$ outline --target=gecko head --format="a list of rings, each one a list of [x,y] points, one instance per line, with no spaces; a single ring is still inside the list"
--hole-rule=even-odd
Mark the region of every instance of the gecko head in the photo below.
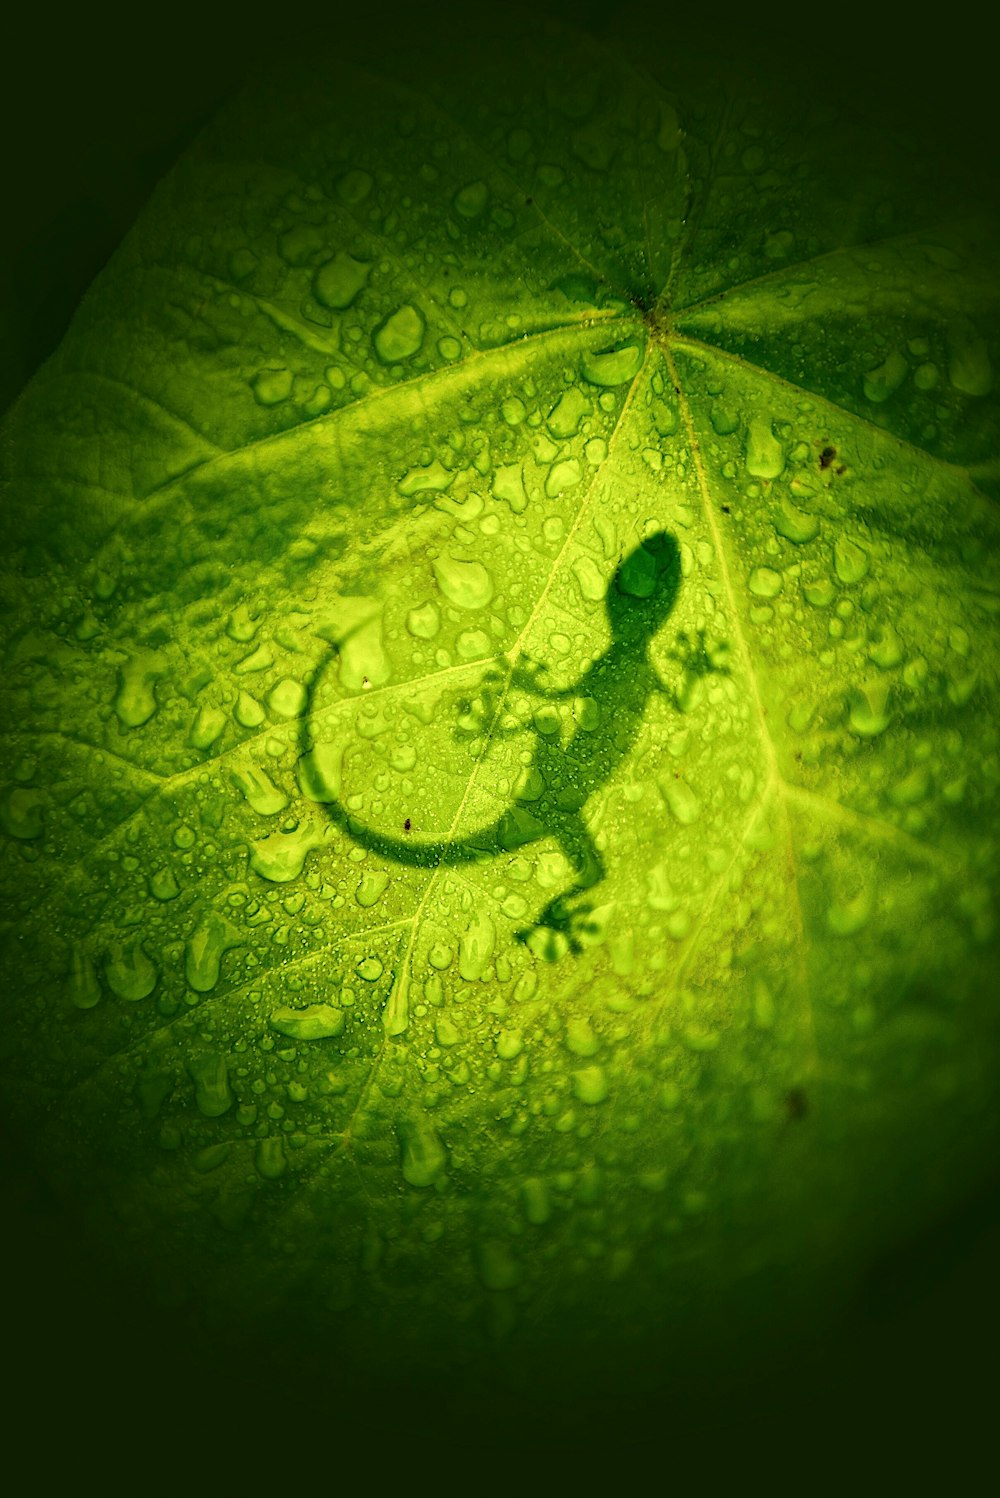
[[[675,536],[661,530],[646,538],[622,559],[606,595],[607,613],[616,639],[629,643],[646,643],[665,621],[674,606],[679,588],[681,572],[679,548]]]

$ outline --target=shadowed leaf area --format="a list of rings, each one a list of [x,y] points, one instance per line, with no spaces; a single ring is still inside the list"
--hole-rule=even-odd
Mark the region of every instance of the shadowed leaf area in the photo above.
[[[5,1093],[28,1150],[103,1256],[170,1309],[222,1330],[264,1328],[366,1380],[424,1372],[535,1388],[632,1365],[640,1392],[668,1370],[714,1366],[818,1332],[886,1254],[981,1181],[994,1151],[996,892],[1000,281],[995,226],[956,173],[929,171],[925,146],[860,114],[687,49],[593,39],[557,23],[476,50],[444,31],[428,49],[391,34],[370,55],[262,63],[171,170],[78,309],[65,339],[7,416],[2,437],[0,871],[9,987],[0,1047]]]

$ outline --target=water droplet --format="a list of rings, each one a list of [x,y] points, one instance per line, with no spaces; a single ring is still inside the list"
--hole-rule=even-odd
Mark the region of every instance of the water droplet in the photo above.
[[[280,1178],[288,1167],[281,1136],[275,1135],[259,1140],[255,1156],[256,1169],[264,1179],[274,1180]]]
[[[158,971],[138,940],[133,939],[114,944],[110,949],[105,966],[105,977],[109,987],[115,995],[125,1001],[134,1002],[148,997],[156,986]]]
[[[494,923],[488,914],[480,912],[472,923],[461,936],[459,947],[459,970],[461,977],[467,981],[477,981],[482,978],[492,958],[495,949],[496,933]]]
[[[561,440],[570,438],[576,434],[582,421],[590,413],[590,405],[583,393],[575,386],[563,393],[559,400],[549,413],[547,424],[553,436]]]
[[[582,1058],[588,1058],[596,1054],[600,1047],[600,1041],[594,1033],[588,1019],[581,1017],[572,1017],[567,1024],[566,1042],[567,1048],[575,1055]]]
[[[298,267],[305,264],[323,248],[323,235],[317,226],[309,224],[297,224],[280,236],[278,243],[279,252],[288,264]]]
[[[860,546],[848,539],[842,537],[837,539],[834,548],[834,564],[836,573],[841,582],[848,585],[858,582],[866,575],[869,569],[869,556]]]
[[[521,514],[527,509],[528,501],[524,486],[522,464],[500,466],[497,470],[492,483],[492,492],[495,497],[507,503],[515,514]]]
[[[372,339],[376,355],[383,364],[390,365],[410,358],[418,352],[422,344],[425,331],[425,320],[421,312],[411,304],[404,304],[380,323],[373,332]]]
[[[393,770],[404,774],[412,770],[417,762],[417,752],[412,744],[402,744],[393,748],[389,761]]]
[[[358,260],[344,251],[340,251],[317,269],[313,282],[313,294],[321,305],[331,310],[344,310],[351,306],[366,285],[371,266]]]
[[[174,1086],[174,1077],[169,1072],[156,1071],[141,1076],[135,1086],[134,1093],[142,1115],[148,1121],[153,1120],[158,1114],[163,1103],[172,1093]]]
[[[576,458],[570,458],[554,463],[546,476],[545,493],[548,498],[557,498],[565,492],[579,484],[582,478],[582,466]]]
[[[476,1259],[479,1275],[485,1288],[492,1291],[501,1291],[511,1289],[521,1281],[521,1269],[509,1247],[498,1240],[490,1239],[477,1245]]]
[[[836,587],[830,578],[822,578],[803,583],[803,595],[808,603],[814,608],[823,608],[829,606],[836,596]]]
[[[461,1033],[453,1022],[445,1016],[440,1016],[436,1022],[435,1027],[435,1039],[437,1044],[445,1048],[450,1048],[459,1043],[461,1039]]]
[[[616,387],[630,382],[638,372],[642,363],[642,348],[636,344],[629,344],[622,348],[589,353],[584,356],[581,366],[582,375],[589,383],[602,387]]]
[[[818,535],[820,527],[818,518],[800,510],[784,499],[774,521],[774,527],[778,534],[796,544],[805,544],[813,540]]]
[[[265,717],[264,709],[258,701],[245,691],[240,691],[234,711],[234,716],[237,722],[243,727],[250,730],[258,728],[264,721]]]
[[[122,726],[128,728],[137,728],[148,722],[157,711],[157,702],[152,685],[160,673],[144,656],[131,661],[121,668],[118,690],[114,703],[114,710]]]
[[[849,726],[852,732],[863,737],[873,737],[884,731],[892,720],[887,708],[890,689],[889,682],[875,681],[852,691],[848,697],[849,715]]]
[[[753,416],[748,425],[745,449],[746,468],[753,477],[770,480],[779,476],[783,470],[785,461],[782,445],[774,435],[770,419],[762,415]]]
[[[297,717],[303,712],[308,700],[307,690],[302,683],[290,678],[282,678],[268,692],[265,699],[268,708],[274,716],[288,720]]]
[[[696,820],[700,812],[700,803],[695,793],[684,779],[675,777],[674,773],[668,771],[658,777],[658,784],[665,801],[677,821],[683,825],[690,825]]]
[[[522,1182],[521,1194],[525,1217],[531,1225],[540,1226],[550,1220],[552,1209],[550,1195],[546,1182],[538,1177],[529,1177]]]
[[[457,637],[455,643],[456,653],[462,661],[470,661],[483,658],[489,655],[493,647],[490,636],[484,630],[467,630],[460,633]]]
[[[397,1135],[400,1151],[401,1170],[405,1181],[416,1188],[425,1188],[432,1185],[447,1165],[447,1152],[438,1132],[426,1119],[402,1119],[397,1124]]]
[[[321,1003],[298,1009],[283,1005],[272,1012],[269,1020],[270,1026],[281,1034],[298,1041],[311,1041],[338,1037],[345,1027],[345,1016],[343,1010]]]
[[[362,876],[355,893],[355,899],[360,906],[367,908],[374,906],[381,897],[389,883],[389,874],[383,870],[367,870]]]
[[[239,944],[238,936],[219,915],[211,911],[203,920],[188,939],[185,948],[185,977],[191,988],[200,993],[210,992],[216,985],[220,976],[221,960],[226,951]]]
[[[869,659],[882,669],[889,670],[900,664],[904,658],[904,653],[900,640],[890,625],[880,631],[878,636],[870,646],[868,652]]]
[[[926,765],[917,765],[905,777],[890,788],[888,795],[890,802],[897,807],[908,807],[918,804],[926,798],[929,792],[931,782],[930,771]]]
[[[220,709],[203,705],[197,713],[188,737],[190,746],[201,751],[207,751],[222,734],[226,725],[226,716]]]
[[[250,385],[255,400],[261,407],[273,407],[288,399],[292,392],[293,382],[292,371],[283,367],[261,369],[251,380]]]
[[[428,464],[416,467],[408,471],[398,485],[399,492],[407,499],[429,491],[446,493],[454,481],[454,475],[445,468],[438,458]]]
[[[768,567],[758,567],[751,572],[748,581],[749,590],[754,596],[769,599],[776,597],[782,590],[783,582],[781,574]]]
[[[959,319],[949,325],[947,335],[949,354],[949,378],[954,388],[975,398],[986,395],[992,389],[992,373],[989,353],[984,339],[978,335],[968,319]]]
[[[588,1105],[597,1105],[607,1098],[609,1090],[606,1072],[599,1064],[575,1070],[572,1075],[573,1095],[579,1101]]]
[[[263,643],[239,661],[234,669],[240,674],[252,674],[269,669],[274,664],[274,654],[270,644]]]
[[[472,220],[482,215],[489,203],[489,190],[485,181],[477,180],[458,190],[452,199],[453,207],[458,215],[467,220]]]
[[[204,1116],[219,1117],[229,1110],[235,1100],[228,1081],[228,1067],[226,1057],[220,1052],[208,1051],[189,1060],[188,1071],[194,1083],[196,1104]]]
[[[367,955],[356,964],[356,971],[361,978],[368,982],[374,982],[383,974],[384,966],[380,959],[373,955]]]
[[[434,601],[428,600],[408,612],[406,619],[407,629],[417,638],[429,640],[435,637],[440,627],[440,613]]]
[[[101,993],[99,981],[92,960],[84,947],[76,941],[72,948],[68,986],[70,1000],[75,1007],[82,1010],[90,1009],[100,1001]]]
[[[521,1053],[524,1047],[523,1036],[521,1029],[503,1029],[497,1037],[496,1046],[497,1055],[502,1060],[515,1060]]]
[[[250,863],[251,868],[264,879],[275,883],[288,882],[298,877],[302,871],[308,853],[323,842],[322,832],[310,823],[305,823],[291,832],[277,832],[264,839],[254,843]],[[328,797],[314,799],[334,799]]]
[[[253,764],[235,766],[232,772],[233,781],[254,811],[263,816],[278,815],[288,804],[288,796],[281,790],[275,786],[264,770]]]
[[[373,188],[373,178],[368,172],[360,169],[354,169],[345,173],[338,178],[335,185],[335,191],[340,200],[349,206],[356,206],[367,198]]]
[[[491,601],[494,591],[493,580],[487,568],[481,562],[456,560],[446,554],[434,561],[433,567],[438,584],[446,599],[457,607],[470,610],[484,607]]]
[[[0,800],[0,827],[9,836],[21,841],[31,841],[41,836],[44,830],[43,819],[44,796],[38,791],[15,786],[7,789]]]
[[[927,392],[937,387],[940,380],[940,374],[937,366],[929,362],[924,362],[919,365],[914,373],[914,384],[918,390]]]
[[[192,1161],[194,1169],[201,1174],[209,1174],[223,1165],[231,1152],[231,1146],[227,1141],[207,1146],[197,1152]]]
[[[864,375],[863,386],[865,397],[873,403],[883,403],[904,383],[909,367],[906,358],[899,350],[892,350],[882,364]]]

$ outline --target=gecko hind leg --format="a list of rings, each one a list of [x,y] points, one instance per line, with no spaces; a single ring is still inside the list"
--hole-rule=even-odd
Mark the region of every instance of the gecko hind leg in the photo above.
[[[606,872],[603,860],[581,815],[577,812],[560,818],[560,824],[556,831],[562,850],[573,867],[576,877],[571,885],[547,903],[533,925],[514,933],[519,941],[526,942],[536,933],[561,933],[573,953],[581,952],[583,946],[581,935],[596,932],[596,924],[588,918],[594,906],[577,898],[604,879]]]

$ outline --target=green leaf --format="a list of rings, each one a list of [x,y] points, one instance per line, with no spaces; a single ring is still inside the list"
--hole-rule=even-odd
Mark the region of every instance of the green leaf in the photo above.
[[[3,1027],[6,1086],[48,1168],[126,1260],[142,1254],[151,1284],[230,1319],[297,1317],[376,1370],[405,1342],[418,1361],[506,1343],[516,1356],[671,1338],[672,1355],[791,1317],[818,1318],[877,1252],[982,1170],[998,1052],[989,981],[996,959],[998,404],[1000,278],[991,226],[899,142],[856,118],[727,82],[712,65],[665,50],[641,61],[555,28],[534,47],[497,45],[471,70],[458,42],[420,58],[387,45],[370,71],[275,70],[227,107],[163,183],[5,426],[2,829],[11,995]]]

